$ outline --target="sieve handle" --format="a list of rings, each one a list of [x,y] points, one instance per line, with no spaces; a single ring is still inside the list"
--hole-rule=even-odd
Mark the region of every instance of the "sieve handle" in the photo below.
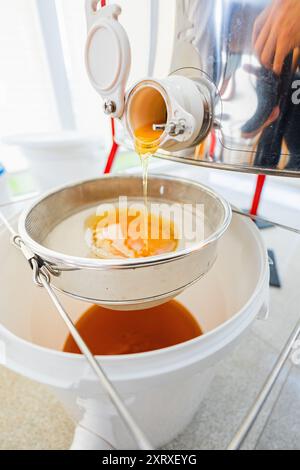
[[[153,448],[127,409],[122,400],[105,373],[84,341],[51,286],[50,281],[50,273],[45,265],[41,265],[35,254],[26,246],[22,239],[15,231],[3,213],[0,210],[0,219],[11,234],[14,245],[19,248],[31,266],[34,274],[34,281],[39,285],[44,287],[57,310],[70,332],[74,340],[82,353],[85,357],[98,378],[103,388],[107,393],[127,428],[137,444],[140,450],[153,450]]]
[[[42,286],[44,287],[56,308],[69,330],[74,340],[94,371],[104,389],[107,393],[134,439],[138,445],[140,450],[153,450],[153,448],[127,409],[119,395],[103,370],[96,360],[85,342],[82,338],[74,324],[65,310],[50,284],[49,279],[43,272],[40,272],[38,279]]]

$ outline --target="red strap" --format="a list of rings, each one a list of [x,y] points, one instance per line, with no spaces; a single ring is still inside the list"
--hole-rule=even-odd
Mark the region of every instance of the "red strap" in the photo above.
[[[266,175],[259,175],[257,179],[256,188],[253,200],[251,209],[250,214],[256,216],[258,211],[259,206],[261,199],[262,194],[266,179]]]
[[[216,147],[217,140],[216,142],[216,134],[214,128],[211,133],[211,140],[209,152],[209,156],[214,160],[214,156]]]
[[[112,118],[111,122],[112,136],[112,145],[107,161],[104,172],[105,174],[109,174],[110,173],[114,163],[119,147],[119,146],[115,141],[115,128],[114,121]],[[101,0],[101,7],[105,7],[106,5],[106,0]]]
[[[109,174],[110,173],[114,163],[116,157],[117,151],[118,153],[119,146],[115,141],[115,128],[114,121],[115,120],[111,119],[111,123],[112,137],[113,142],[111,150],[109,154],[104,172],[105,174]]]

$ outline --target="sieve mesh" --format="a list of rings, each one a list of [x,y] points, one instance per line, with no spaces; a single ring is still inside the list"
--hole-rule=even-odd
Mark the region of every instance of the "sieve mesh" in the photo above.
[[[85,182],[72,186],[61,189],[45,197],[32,208],[28,213],[25,220],[25,229],[29,237],[37,243],[42,244],[49,234],[55,227],[69,217],[88,208],[104,202],[108,200],[116,199],[120,196],[126,196],[129,198],[141,198],[142,194],[141,177],[129,177],[115,178],[104,178]],[[225,215],[224,209],[217,197],[213,193],[204,191],[200,186],[196,185],[191,182],[187,185],[185,181],[173,179],[171,184],[166,178],[152,178],[149,179],[148,191],[149,198],[181,204],[204,204],[209,222],[205,235],[208,237],[217,230],[222,225]]]
[[[120,196],[127,196],[129,200],[142,198],[142,181],[140,176],[111,176],[89,181],[86,181],[56,190],[38,201],[22,215],[19,224],[19,233],[30,249],[48,263],[54,264],[59,272],[59,276],[51,276],[51,285],[60,291],[75,298],[98,304],[115,309],[126,310],[147,308],[164,302],[174,297],[205,275],[214,264],[217,254],[217,241],[223,235],[231,220],[231,210],[229,205],[212,191],[195,182],[162,176],[149,176],[149,199],[157,202],[187,204],[204,204],[206,216],[209,222],[205,237],[209,238],[209,242],[168,254],[147,258],[119,260],[107,260],[78,257],[47,248],[46,239],[56,227],[72,215],[103,203],[115,200]]]

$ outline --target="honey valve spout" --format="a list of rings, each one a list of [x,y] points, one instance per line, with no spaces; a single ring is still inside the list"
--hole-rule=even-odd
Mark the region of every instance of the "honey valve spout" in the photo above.
[[[138,129],[147,127],[159,133],[159,148],[170,151],[175,152],[198,145],[207,135],[213,124],[214,109],[212,94],[210,90],[208,81],[198,81],[179,75],[173,75],[161,80],[148,79],[138,82],[129,92],[126,97],[125,111],[123,121],[132,140],[134,140]]]

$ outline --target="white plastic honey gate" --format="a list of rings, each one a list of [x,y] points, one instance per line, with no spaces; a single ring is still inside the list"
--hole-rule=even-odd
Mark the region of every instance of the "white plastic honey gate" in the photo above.
[[[163,99],[167,120],[164,124],[164,131],[160,139],[159,145],[161,149],[177,151],[192,147],[202,141],[207,135],[213,123],[213,85],[204,74],[194,71],[194,77],[190,79],[185,71],[179,71],[170,76],[160,80],[151,78],[142,79],[127,91],[126,87],[131,63],[131,55],[129,42],[126,32],[118,21],[122,9],[116,5],[110,5],[99,9],[95,8],[95,2],[87,0],[86,5],[88,29],[85,57],[87,72],[92,85],[104,100],[104,111],[112,117],[120,119],[131,140],[133,141],[136,128],[150,123],[155,103],[155,93],[159,93]],[[152,125],[156,124],[155,119]],[[138,102],[143,104],[138,106]]]

